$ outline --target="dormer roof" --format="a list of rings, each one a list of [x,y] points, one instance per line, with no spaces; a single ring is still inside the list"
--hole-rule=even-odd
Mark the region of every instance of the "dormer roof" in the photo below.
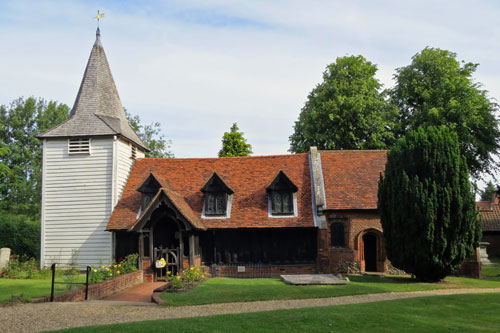
[[[230,194],[234,193],[234,192],[220,177],[217,173],[218,172],[214,172],[213,174],[201,189],[201,192],[206,193],[211,193],[224,192]]]
[[[288,177],[283,171],[284,170],[280,170],[274,179],[271,183],[266,189],[268,190],[266,191],[284,191],[297,192],[298,188],[297,187]]]
[[[92,48],[91,52],[83,77],[77,96],[68,120],[53,128],[39,135],[38,138],[73,137],[85,137],[115,135],[122,136],[136,144],[145,150],[149,150],[128,123],[125,112],[121,103],[107,59],[100,38],[99,27],[96,34],[96,40]]]

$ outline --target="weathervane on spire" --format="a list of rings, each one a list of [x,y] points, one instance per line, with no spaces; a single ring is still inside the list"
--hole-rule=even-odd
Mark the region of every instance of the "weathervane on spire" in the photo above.
[[[104,17],[104,13],[100,13],[99,9],[97,12],[97,15],[94,17],[92,18],[97,19],[97,26],[99,29],[99,20]]]

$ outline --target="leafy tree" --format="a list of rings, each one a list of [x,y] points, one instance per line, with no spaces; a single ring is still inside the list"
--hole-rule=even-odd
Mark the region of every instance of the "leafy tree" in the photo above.
[[[491,201],[493,200],[493,196],[498,190],[496,186],[494,186],[491,180],[481,192],[481,200],[484,201]]]
[[[430,48],[426,48],[421,52],[413,56],[411,65],[397,69],[395,77],[396,84],[390,93],[392,101],[399,109],[398,124],[396,128],[396,136],[400,137],[410,130],[416,129],[420,126],[437,126],[444,125],[448,126],[458,134],[461,152],[465,155],[469,170],[476,179],[480,172],[491,172],[490,168],[496,165],[492,155],[498,154],[500,133],[498,120],[494,113],[498,110],[498,105],[488,98],[486,91],[481,89],[481,84],[475,82],[472,76],[479,64],[467,63],[460,64],[456,59],[456,54],[445,50]]]
[[[328,65],[323,75],[323,82],[315,87],[308,96],[308,99],[301,111],[299,118],[295,123],[294,132],[289,138],[290,142],[290,151],[295,153],[308,151],[310,146],[316,146],[320,149],[384,149],[393,142],[393,135],[391,129],[396,116],[396,110],[384,99],[385,93],[381,91],[382,86],[375,76],[377,67],[360,55],[341,57],[337,58],[335,63]]]
[[[481,228],[477,216],[474,197],[471,191],[466,160],[460,152],[457,134],[445,127],[432,127],[420,128],[416,131],[411,131],[397,141],[388,153],[388,159],[384,176],[380,176],[378,195],[378,206],[381,218],[387,255],[394,266],[416,276],[419,281],[438,281],[461,266],[467,257],[473,253],[481,236]]]
[[[170,141],[167,141],[161,133],[161,124],[158,122],[153,122],[149,124],[143,125],[141,124],[141,120],[139,116],[130,114],[125,110],[128,120],[131,126],[144,143],[147,145],[151,152],[146,153],[146,157],[162,157],[160,158],[174,157],[173,153],[169,150],[170,148]]]
[[[222,139],[222,147],[218,154],[219,157],[223,157],[246,156],[252,154],[252,149],[251,144],[248,144],[243,136],[244,132],[239,132],[239,129],[236,123],[233,123],[232,127],[230,128],[230,132],[225,132]]]
[[[67,105],[51,101],[47,101],[31,97],[26,99],[20,98],[12,102],[10,106],[0,106],[0,167],[2,178],[0,185],[0,209],[16,214],[23,214],[34,218],[39,216],[40,212],[41,188],[41,142],[34,136],[55,126],[69,117],[69,109]]]

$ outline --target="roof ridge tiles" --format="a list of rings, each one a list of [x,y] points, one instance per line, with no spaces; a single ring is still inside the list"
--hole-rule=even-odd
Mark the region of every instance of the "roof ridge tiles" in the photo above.
[[[172,158],[150,157],[138,158],[137,161],[142,160],[140,161],[166,160],[191,160],[189,161],[198,160],[221,160],[228,159],[226,160],[233,159],[245,159],[268,158],[276,158],[285,157],[302,156],[309,155],[309,151],[305,153],[290,154],[272,155],[268,155],[246,156],[223,157],[184,157],[180,158],[176,157]]]

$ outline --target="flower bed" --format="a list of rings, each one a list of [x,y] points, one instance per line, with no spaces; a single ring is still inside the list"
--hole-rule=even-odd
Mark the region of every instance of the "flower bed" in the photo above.
[[[121,275],[129,273],[137,270],[137,266],[138,254],[131,254],[124,258],[120,258],[119,262],[108,265],[101,265],[97,267],[92,266],[89,278],[89,283],[93,284],[117,277]]]
[[[24,255],[19,256],[15,254],[12,254],[7,265],[0,273],[0,278],[19,279],[46,279],[51,278],[52,272],[49,268],[43,267],[42,269],[38,269],[38,264],[35,258]],[[61,277],[65,278],[71,276],[78,276],[79,274],[78,270],[74,269],[65,269],[56,271],[57,277]]]
[[[202,270],[198,267],[191,266],[190,268],[185,270],[180,274],[172,275],[171,272],[167,272],[168,279],[168,283],[162,291],[169,292],[184,292],[192,288],[200,283],[205,279],[205,275]]]

